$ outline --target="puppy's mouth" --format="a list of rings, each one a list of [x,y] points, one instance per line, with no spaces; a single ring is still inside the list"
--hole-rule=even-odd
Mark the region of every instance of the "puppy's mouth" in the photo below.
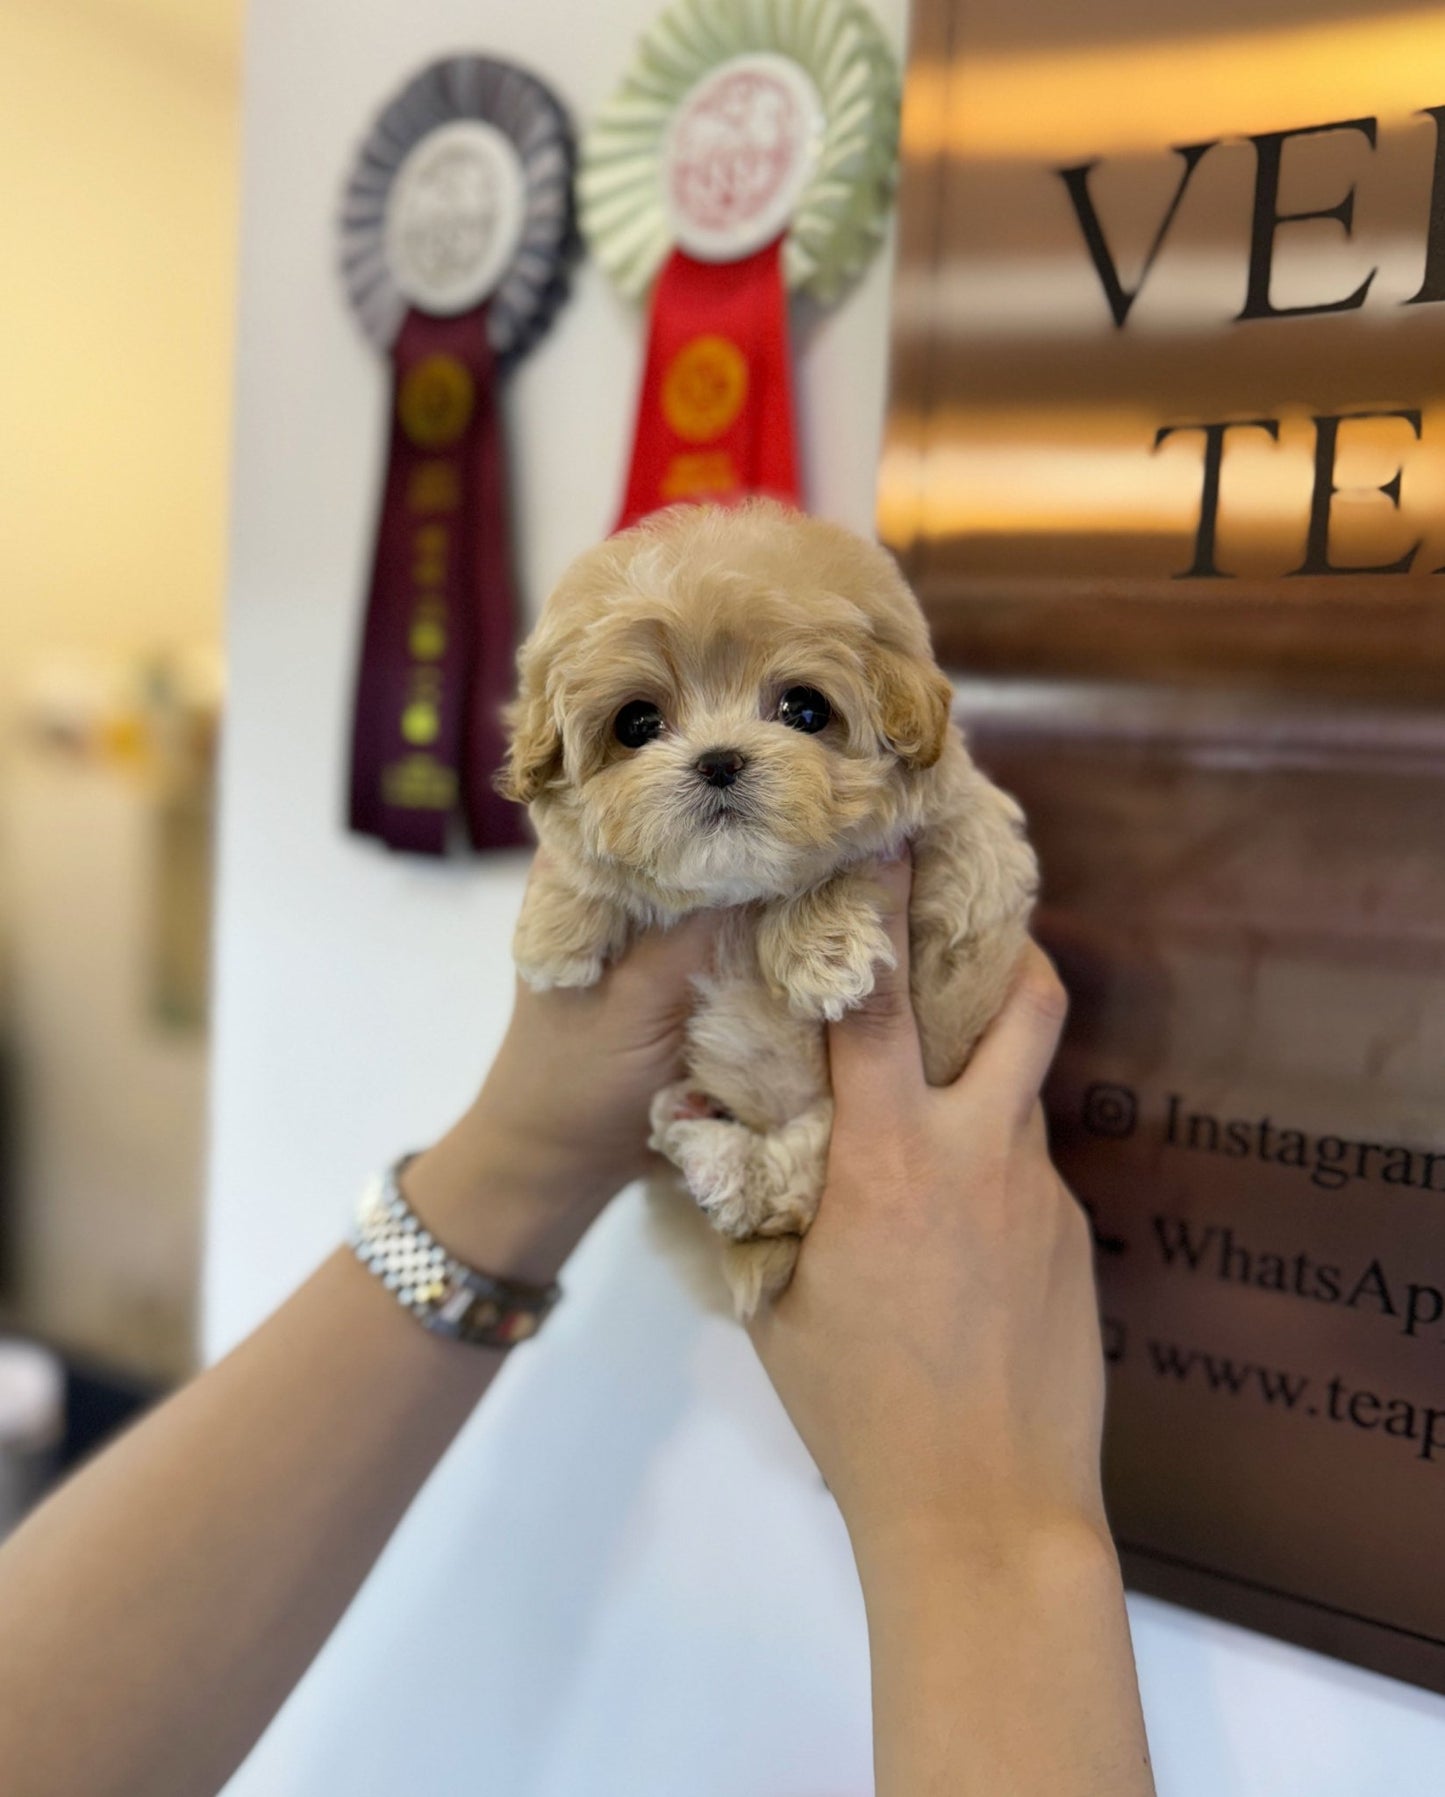
[[[746,830],[753,819],[750,808],[739,800],[730,800],[724,791],[714,797],[710,796],[697,807],[697,820],[707,830]]]
[[[756,821],[755,808],[748,800],[731,789],[702,794],[694,804],[700,827],[709,831],[724,831],[741,829]]]

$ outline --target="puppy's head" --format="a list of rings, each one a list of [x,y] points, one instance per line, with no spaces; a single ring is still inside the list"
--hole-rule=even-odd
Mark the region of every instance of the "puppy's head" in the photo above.
[[[799,891],[843,860],[870,852],[895,835],[906,815],[909,782],[940,758],[948,729],[950,687],[934,663],[919,606],[886,553],[839,528],[762,501],[734,509],[684,506],[660,514],[583,555],[563,577],[520,657],[520,693],[510,711],[511,749],[501,788],[565,831],[572,848],[630,880],[646,896],[723,904]]]

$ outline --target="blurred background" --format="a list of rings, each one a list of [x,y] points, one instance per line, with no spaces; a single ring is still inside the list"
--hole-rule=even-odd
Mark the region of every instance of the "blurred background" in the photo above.
[[[214,752],[223,681],[220,650],[236,248],[241,6],[230,0],[8,0],[0,10],[0,219],[8,248],[0,326],[0,774],[0,1324],[56,1346],[70,1365],[75,1427],[185,1374],[193,1361],[207,1082],[207,980]]]
[[[1434,1789],[1445,1732],[1443,1690],[1438,1472],[1377,1433],[1294,1426],[1157,1380],[1129,1331],[1424,1395],[1441,1391],[1439,1341],[1381,1340],[1380,1319],[1175,1275],[1145,1255],[1154,1203],[1359,1265],[1384,1250],[1445,1291],[1438,1192],[1320,1192],[1280,1160],[1163,1154],[1157,1125],[1168,1093],[1217,1118],[1285,1118],[1318,1140],[1412,1144],[1445,1165],[1441,1118],[1445,749],[1445,435],[1436,305],[1415,306],[1436,181],[1445,0],[1107,0],[869,0],[908,73],[896,235],[840,306],[799,309],[794,362],[810,506],[888,541],[906,560],[983,763],[1026,801],[1047,878],[1040,926],[1076,996],[1053,1091],[1055,1145],[1104,1227],[1112,1367],[1111,1505],[1134,1555],[1131,1612],[1161,1789],[1182,1797],[1347,1797]],[[336,201],[362,132],[397,86],[439,54],[483,49],[543,72],[584,127],[611,94],[663,0],[247,0],[246,229],[240,234],[241,7],[237,0],[0,0],[0,395],[0,1534],[48,1473],[256,1324],[339,1238],[365,1176],[457,1115],[506,1024],[522,854],[424,864],[343,831],[340,798],[388,402],[387,367],[348,316],[335,271]],[[232,1797],[456,1787],[459,1765],[488,1764],[511,1790],[752,1793],[869,1789],[868,1662],[852,1558],[833,1509],[739,1331],[700,1312],[653,1251],[637,1193],[617,1203],[568,1271],[569,1306],[457,1445]],[[510,514],[524,612],[614,519],[642,360],[642,314],[584,257],[547,345],[508,378]],[[1377,267],[1368,308],[1241,325],[1259,162],[1248,138],[1368,116],[1379,138],[1336,128],[1291,145],[1284,211],[1360,201],[1348,239],[1331,211],[1280,231],[1278,301],[1337,296]],[[1234,433],[1221,470],[1220,580],[1185,580],[1203,499],[1197,435],[1152,450],[1157,430],[1267,415],[1280,438]],[[1118,330],[1059,174],[1091,157],[1110,250],[1139,303]],[[1320,475],[1318,419],[1358,413],[1325,476],[1338,578],[1297,580]],[[212,937],[215,748],[224,703],[227,749],[221,927]],[[1150,265],[1184,142],[1218,140]],[[511,1648],[490,1683],[473,1678],[479,1614]],[[1096,1127],[1095,1093],[1125,1099],[1124,1127]],[[1420,537],[1417,577],[1375,573]],[[1422,414],[1418,444],[1384,407]],[[229,539],[229,667],[220,653]]]

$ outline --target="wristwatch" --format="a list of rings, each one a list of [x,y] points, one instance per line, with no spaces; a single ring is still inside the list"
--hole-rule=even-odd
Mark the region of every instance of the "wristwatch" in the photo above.
[[[399,1178],[412,1156],[407,1155],[372,1181],[364,1192],[350,1244],[357,1257],[429,1332],[479,1346],[508,1348],[533,1336],[562,1295],[560,1285],[537,1286],[485,1273],[456,1259],[425,1227],[402,1195]]]

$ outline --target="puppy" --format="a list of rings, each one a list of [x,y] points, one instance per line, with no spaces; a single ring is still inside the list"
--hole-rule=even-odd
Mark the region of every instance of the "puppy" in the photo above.
[[[514,942],[519,971],[536,988],[591,985],[637,930],[669,925],[700,908],[729,908],[687,1035],[687,1079],[655,1097],[651,1143],[680,1170],[694,1200],[724,1239],[724,1271],[741,1318],[785,1288],[822,1189],[831,1119],[824,1025],[864,1002],[891,953],[869,872],[876,858],[912,843],[911,983],[929,1081],[951,1082],[1002,1001],[1025,938],[1038,875],[1018,806],[977,771],[950,719],[951,687],[935,664],[918,604],[886,552],[840,528],[764,501],[737,508],[673,507],[584,554],[564,575],[521,654],[502,791],[527,804],[547,857],[530,889]]]

